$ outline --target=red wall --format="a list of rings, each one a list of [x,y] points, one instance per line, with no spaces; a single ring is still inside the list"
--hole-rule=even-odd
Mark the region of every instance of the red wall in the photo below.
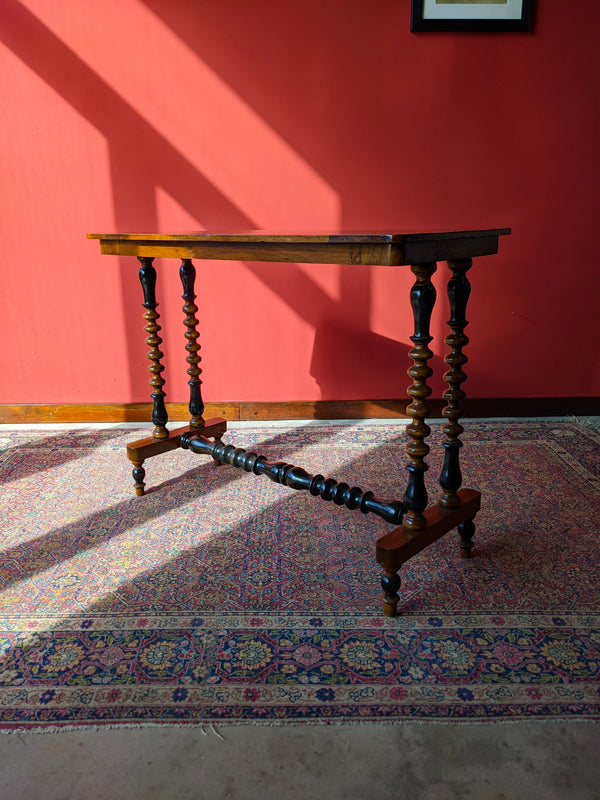
[[[85,0],[3,0],[0,25],[2,308],[3,375],[0,403],[123,402],[145,400],[149,395],[136,260],[99,256],[98,243],[84,238],[88,231],[189,230],[237,226],[243,228],[453,228],[513,227],[498,256],[481,259],[471,272],[469,394],[478,397],[600,395],[598,255],[593,245],[598,224],[598,110],[600,2],[583,0],[574,7],[556,0],[541,3],[534,34],[410,34],[408,0],[254,0]],[[410,274],[404,269],[197,263],[201,277],[201,325],[205,400],[293,400],[403,397],[408,383],[406,349],[412,327],[406,313]],[[158,265],[169,400],[186,400],[182,307],[176,262]],[[443,357],[442,331],[447,309],[442,301],[433,323],[435,361]],[[441,265],[436,280],[442,293],[446,267]]]

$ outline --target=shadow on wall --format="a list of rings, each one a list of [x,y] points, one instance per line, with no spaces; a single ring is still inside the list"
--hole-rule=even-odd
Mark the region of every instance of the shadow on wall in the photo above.
[[[156,187],[161,187],[187,212],[207,227],[254,228],[256,223],[227,196],[155,127],[147,121],[96,72],[43,23],[17,0],[4,0],[2,39],[19,57],[101,133],[107,139],[116,226],[118,230],[158,229],[159,223],[156,202]],[[375,334],[370,329],[372,275],[370,269],[339,269],[340,300],[334,301],[300,268],[292,264],[278,276],[260,263],[247,268],[282,298],[295,313],[315,328],[311,373],[317,381],[323,398],[361,395],[360,387],[368,384],[371,397],[389,397],[391,385],[395,396],[405,397],[408,346]],[[131,259],[121,259],[122,303],[129,311],[123,315],[125,319],[131,387],[148,386],[146,348],[140,333],[140,318],[129,310],[140,306],[141,294]],[[168,6],[147,1],[146,5],[186,43],[190,44],[189,10],[180,5]],[[318,120],[313,119],[309,139],[317,135]],[[340,353],[347,367],[340,371]],[[195,44],[194,49],[201,60],[204,56]],[[168,374],[168,354],[165,360]]]
[[[5,0],[2,11],[3,17],[0,35],[6,45],[101,133],[105,136],[108,146],[115,221],[118,230],[157,229],[158,221],[155,201],[156,187],[161,185],[190,213],[199,216],[199,209],[209,209],[212,219],[226,219],[233,225],[243,228],[253,227],[251,222],[200,173],[181,152],[177,150],[72,50],[17,0]],[[125,319],[131,386],[147,385],[146,349],[140,331],[140,319],[126,312]],[[141,296],[136,269],[132,267],[131,259],[120,259],[123,306],[128,308],[141,306]]]
[[[338,397],[351,398],[355,390],[357,373],[371,389],[373,398],[404,398],[410,381],[406,373],[412,362],[409,358],[409,345],[358,327],[352,327],[338,320],[326,317],[317,325],[310,373],[317,382],[324,397]],[[434,374],[428,383],[433,388],[433,397],[440,396],[441,376],[447,369],[441,357],[435,356],[427,362]],[[394,395],[389,395],[390,385],[394,386]]]

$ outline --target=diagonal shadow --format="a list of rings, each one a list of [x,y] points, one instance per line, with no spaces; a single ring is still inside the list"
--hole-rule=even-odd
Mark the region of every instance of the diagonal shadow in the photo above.
[[[315,11],[307,4],[294,1],[284,14],[279,3],[269,2],[256,9],[240,9],[233,15],[219,6],[204,11],[192,5],[142,0],[145,6],[243,99],[338,191],[344,202],[341,210],[354,221],[353,202],[357,194],[353,169],[344,157],[337,160],[317,146],[319,127],[338,123],[340,133],[348,137],[348,153],[365,149],[360,142],[361,125],[370,125],[379,130],[402,129],[407,122],[401,101],[377,107],[375,101],[382,89],[366,85],[361,74],[361,59],[369,59],[375,50],[394,50],[394,34],[374,37],[365,34],[363,14],[349,7],[342,22],[336,4],[319,8],[319,25],[315,27]],[[322,294],[316,283],[301,272],[277,271],[262,263],[249,268],[296,312],[316,329],[310,371],[320,388],[322,399],[361,399],[365,392],[357,389],[356,375],[360,375],[360,386],[369,386],[369,398],[406,398],[409,343],[375,333],[371,329],[373,267],[338,267],[340,297],[337,302]],[[290,13],[296,22],[296,40],[312,42],[308,79],[291,94],[286,84],[287,70],[299,57],[288,31]],[[395,198],[394,182],[402,179],[401,156],[392,170],[387,163],[373,183],[373,192],[379,197],[384,189],[380,182],[385,174],[387,191]],[[442,357],[436,356],[430,362],[435,371],[430,384],[438,397],[446,388],[441,378],[445,368]],[[377,159],[370,159],[360,172],[361,186],[369,185]],[[302,125],[289,110],[291,96],[304,113]],[[407,295],[399,302],[399,316],[411,314]],[[387,205],[379,203],[375,223],[369,223],[375,230]],[[346,80],[332,80],[342,62]],[[299,308],[299,288],[311,299]],[[250,16],[257,35],[249,39],[247,33]],[[405,211],[412,223],[415,212],[410,206]],[[197,32],[205,27],[211,34],[199,37]],[[443,323],[439,331],[441,340],[447,334]],[[327,109],[318,105],[327,96]],[[275,63],[276,75],[268,82]],[[384,218],[383,226],[390,226],[389,218]],[[315,79],[315,64],[320,68]],[[344,362],[349,369],[339,369]]]
[[[93,432],[94,438],[98,440],[96,445],[90,445],[91,432],[56,434],[13,446],[1,451],[3,458],[0,468],[0,483],[7,483],[24,478],[32,474],[47,470],[86,456],[91,447],[99,447],[112,439],[123,437],[123,430],[108,429]],[[24,452],[31,455],[27,461],[19,460],[13,465],[13,457]],[[47,462],[42,467],[36,460],[36,456],[41,453],[47,456]]]
[[[146,524],[179,507],[202,497],[241,477],[240,473],[232,468],[218,468],[211,462],[195,468],[171,480],[150,488],[144,498],[133,497],[18,545],[0,551],[0,586],[5,589],[15,584],[111,539],[136,526]],[[268,451],[278,450],[277,458],[283,458],[290,453],[291,444],[289,435],[282,433],[260,444],[260,448]],[[318,427],[313,428],[315,441],[319,441],[329,435]],[[181,481],[185,484],[185,494],[168,491],[178,486]],[[41,446],[31,455],[34,462],[36,454],[46,455]],[[33,463],[29,468],[29,475],[38,470]],[[202,479],[210,475],[208,489]],[[0,474],[4,468],[0,464]]]
[[[176,673],[166,675],[159,663],[155,667],[139,656],[139,648],[130,649],[131,631],[116,624],[105,645],[103,631],[89,631],[93,615],[129,614],[141,617],[136,636],[150,644],[175,636],[181,638],[182,630],[170,632],[145,626],[143,618],[146,613],[164,615],[175,610],[182,615],[223,610],[223,598],[227,595],[228,604],[239,602],[247,610],[277,610],[272,598],[246,583],[243,565],[236,561],[241,548],[258,549],[268,561],[267,539],[274,537],[274,544],[285,551],[285,538],[297,536],[292,520],[298,522],[304,504],[298,493],[286,491],[286,496],[219,533],[217,537],[199,546],[195,545],[165,562],[122,582],[118,588],[89,604],[81,612],[64,615],[49,629],[18,633],[8,630],[0,663],[0,684],[20,692],[23,681],[30,688],[40,687],[46,690],[38,702],[43,706],[54,697],[54,691],[58,686],[145,685],[178,679]],[[336,519],[354,559],[362,560],[363,551],[370,562],[349,576],[342,567],[340,577],[330,581],[312,569],[313,584],[318,585],[321,599],[314,608],[316,613],[344,608],[349,602],[339,587],[349,581],[362,585],[361,593],[370,597],[374,606],[379,604],[379,589],[371,552],[366,553],[365,533],[370,540],[370,532],[382,534],[383,520],[327,505]],[[170,507],[186,504],[204,493],[198,483],[206,468],[193,469],[168,485],[178,488],[178,499]],[[382,448],[377,448],[333,470],[339,479],[358,473],[364,478],[382,458]],[[145,511],[130,519],[135,500],[106,510],[125,517],[123,529],[144,520],[152,522],[158,514]],[[310,595],[300,597],[299,579],[285,583],[283,600],[292,606],[305,604]],[[270,448],[275,442],[284,449],[297,450],[298,439],[285,433],[269,440],[264,446]],[[70,652],[73,645],[86,660],[85,673],[79,669],[79,661],[64,660],[59,655],[64,645]],[[206,561],[223,558],[229,567],[220,574],[210,576]],[[313,427],[310,444],[314,444],[331,435],[329,428]],[[327,539],[322,536],[314,540],[324,559],[331,560]],[[312,550],[299,558],[307,563],[301,568],[310,570],[315,558]],[[82,620],[81,631],[69,630],[69,619]],[[48,535],[73,536],[76,530],[65,528]],[[65,718],[71,719],[78,714],[78,707],[64,709]],[[280,563],[279,568],[284,578],[289,572],[292,563]],[[156,500],[163,507],[168,492],[157,492]],[[391,487],[391,474],[388,469],[382,493]],[[143,594],[143,607],[135,609],[136,597]],[[92,514],[87,523],[97,524],[101,516]],[[20,700],[13,695],[5,704],[7,708]],[[317,499],[304,498],[311,504],[324,502]],[[44,617],[57,617],[47,608]],[[352,537],[353,532],[359,534],[360,544]],[[130,659],[129,666],[124,670],[125,658]],[[264,478],[249,478],[261,482]],[[229,472],[234,468],[222,467]]]
[[[99,131],[103,133],[108,143],[116,225],[118,230],[157,229],[156,187],[161,186],[194,218],[202,219],[206,227],[224,227],[251,229],[254,222],[229,200],[179,151],[50,30],[17,0],[5,0],[1,35],[7,46]],[[370,332],[371,288],[371,268],[337,268],[340,284],[340,300],[333,300],[300,266],[288,264],[283,271],[278,265],[246,264],[247,268],[279,296],[297,314],[316,330],[311,371],[320,387],[322,399],[349,399],[357,394],[356,376],[383,379],[381,396],[389,396],[389,377],[399,375],[393,396],[404,396],[407,345]],[[147,382],[146,353],[137,318],[125,312],[130,384],[133,391]],[[137,276],[131,259],[120,259],[123,304],[139,294]],[[339,360],[353,365],[332,380],[330,352]],[[380,371],[383,363],[393,364],[393,370]],[[169,356],[167,350],[164,360],[168,368]]]
[[[222,682],[225,693],[233,684],[263,682],[259,663],[253,661],[240,677],[217,672],[230,659],[226,652],[231,634],[251,643],[268,622],[240,622],[239,611],[260,614],[294,612],[307,620],[294,631],[309,639],[323,623],[318,615],[338,612],[337,620],[326,625],[352,633],[342,615],[369,614],[368,628],[374,636],[393,636],[390,647],[399,648],[398,633],[405,634],[407,629],[374,624],[372,615],[380,616],[377,567],[373,564],[371,531],[381,527],[381,521],[333,507],[342,551],[326,529],[316,532],[304,518],[304,501],[321,503],[294,492],[219,533],[218,539],[193,548],[122,583],[122,588],[88,605],[83,613],[68,614],[48,630],[8,632],[0,665],[0,680],[8,689],[4,710],[10,722],[48,722],[54,713],[64,723],[93,720],[97,709],[100,720],[124,719],[146,703],[149,715],[176,713],[187,720],[187,713],[206,714],[210,702],[200,697],[185,703],[189,689]],[[520,523],[519,510],[530,509],[530,492],[517,482],[519,502],[508,492],[499,497],[508,515],[499,514],[495,527],[519,524],[508,538],[512,553],[486,551],[491,563],[436,560],[437,546],[428,550],[429,574],[408,578],[402,593],[403,610],[418,614],[416,625],[430,636],[437,635],[450,613],[469,614],[469,592],[480,593],[475,605],[483,613],[507,613],[500,603],[507,598],[507,585],[530,589],[524,604],[519,591],[509,602],[510,612],[531,614],[532,609],[560,615],[581,610],[581,604],[561,592],[562,607],[549,595],[532,605],[535,591],[549,578],[546,567],[547,537],[538,536],[534,549],[541,557],[532,570],[522,562],[540,528],[535,512]],[[260,550],[259,568],[276,571],[283,580],[281,602],[260,591],[260,580],[248,575],[239,550],[253,548]],[[339,477],[349,478],[349,473],[365,475],[400,449],[389,442],[334,470]],[[104,687],[108,694],[98,695],[88,713],[86,696],[78,694],[76,704],[68,707],[60,696],[60,688]],[[430,675],[412,676],[414,684],[437,683],[441,675],[456,684],[456,665],[450,661]],[[398,675],[367,675],[358,670],[352,682],[397,684]],[[152,702],[154,688],[169,686],[174,692],[172,703]],[[119,688],[127,685],[145,694],[121,706]],[[428,591],[448,604],[434,606],[433,616],[426,621]],[[296,601],[294,594],[305,580],[313,588]],[[523,678],[531,682],[529,655],[522,663]],[[391,470],[385,471],[382,494],[391,487]],[[214,614],[219,626],[204,625],[203,616]],[[294,545],[308,541],[309,551],[294,552]],[[596,588],[591,570],[586,585],[588,594]],[[590,669],[578,681],[593,682],[596,677]],[[495,476],[495,466],[489,465],[481,478]],[[424,571],[424,560],[419,566],[406,568],[406,573]],[[281,674],[282,682],[295,683],[296,676]],[[507,449],[499,458],[512,461],[512,453]],[[554,552],[559,560],[565,556],[559,545]],[[320,565],[335,562],[333,569],[321,570]],[[560,630],[580,634],[569,624]],[[530,475],[530,486],[537,485],[538,476]],[[294,524],[305,526],[298,537]],[[497,451],[497,444],[489,438],[488,445]],[[283,552],[287,563],[276,559]],[[565,514],[569,498],[563,497]],[[342,593],[352,583],[351,593]]]
[[[100,599],[84,613],[125,611],[130,602],[136,602],[140,595],[149,599],[144,611],[175,611],[189,613],[200,608],[204,611],[230,610],[236,603],[248,610],[274,610],[273,598],[248,582],[243,552],[259,553],[258,561],[264,563],[267,571],[281,572],[284,581],[298,556],[287,550],[285,542],[293,543],[307,530],[311,532],[311,546],[298,557],[309,571],[313,590],[315,582],[324,589],[320,603],[320,609],[336,610],[347,602],[340,580],[333,582],[325,579],[325,567],[320,571],[317,565],[326,561],[340,561],[340,555],[331,553],[331,537],[313,527],[311,520],[314,505],[318,504],[338,531],[343,531],[350,552],[365,553],[359,581],[368,573],[369,591],[375,605],[379,603],[379,567],[373,559],[373,540],[393,527],[374,515],[351,511],[307,494],[281,487],[283,498],[261,508],[243,521],[221,531],[205,542],[187,549],[162,564],[129,577],[115,592]],[[373,490],[376,497],[386,500],[402,497],[403,489],[399,484],[400,469],[403,464],[403,450],[388,443],[335,467],[328,476]],[[303,591],[300,572],[293,582],[286,582],[282,594],[296,606]],[[181,492],[195,492],[196,471],[192,470],[182,476]],[[380,464],[383,458],[390,467],[377,487],[368,479],[371,473],[381,473]],[[260,482],[267,481],[265,477],[247,476],[249,480]],[[320,434],[311,441],[311,446],[325,438]],[[274,544],[264,541],[266,530]],[[215,562],[223,568],[222,572],[214,570]],[[343,583],[353,577],[344,574]],[[365,534],[369,540],[368,547],[364,546]],[[224,466],[228,471],[236,468]]]
[[[5,44],[31,69],[106,137],[108,142],[116,224],[119,230],[134,230],[141,226],[156,229],[158,224],[155,205],[155,187],[161,184],[192,216],[201,216],[209,223],[227,219],[233,225],[242,229],[252,228],[253,224],[205,178],[183,154],[177,150],[74,52],[17,0],[5,0],[0,35]],[[128,346],[130,382],[133,387],[142,385],[147,381],[146,354],[137,319],[125,312],[124,317]],[[132,268],[132,259],[120,259],[123,302],[139,293],[137,270]]]
[[[352,534],[361,531],[381,535],[384,523],[376,517],[340,509],[317,498],[310,498],[304,493],[281,488],[285,498],[261,509],[246,520],[218,533],[218,542],[211,540],[187,550],[157,567],[138,574],[126,582],[141,588],[147,585],[153,589],[157,607],[183,606],[177,594],[183,584],[199,581],[199,593],[209,605],[221,610],[218,599],[206,595],[207,589],[219,591],[219,586],[208,586],[203,574],[208,560],[216,553],[226,568],[224,574],[218,576],[224,586],[237,585],[238,596],[243,590],[243,577],[238,560],[240,547],[251,549],[263,546],[251,538],[253,532],[269,531],[276,546],[282,547],[284,537],[292,543],[297,536],[296,527],[308,533],[312,543],[308,559],[319,551],[324,559],[335,558],[336,554],[330,550],[332,542],[326,530],[317,532],[310,524],[310,506],[317,504],[331,513],[332,525],[349,537],[345,546],[353,547]],[[399,436],[355,459],[343,462],[331,471],[338,480],[356,481],[365,488],[371,488],[384,500],[399,494],[398,479],[404,459]],[[155,500],[166,506],[167,511],[207,494],[198,487],[198,479],[208,471],[202,467],[187,472],[183,475],[162,485],[163,493],[157,488]],[[112,516],[113,508],[128,516],[122,530],[153,520],[161,513],[135,512],[135,500],[105,510]],[[504,529],[499,540],[495,534],[493,542],[485,545],[487,555],[501,554],[503,543],[508,541],[520,553],[519,542],[527,549],[529,538],[521,534],[508,534]],[[509,515],[513,522],[535,530],[538,526],[534,516],[523,521],[520,510],[528,507],[529,495],[526,489]],[[287,432],[260,445],[260,449],[281,448],[290,452],[299,446],[293,433]],[[437,447],[433,451],[427,480],[431,498],[439,489],[435,478],[441,465],[441,448]],[[303,441],[303,446],[316,444],[332,435],[329,428],[312,427],[310,442]],[[157,576],[180,571],[183,579],[175,585]],[[465,483],[472,483],[468,474],[473,468],[481,469],[476,458],[465,464]],[[226,482],[244,474],[225,465]],[[107,610],[107,601],[103,600],[86,610]],[[120,593],[114,610],[123,611],[122,602],[126,598]],[[439,425],[432,436],[435,441],[443,439]],[[380,477],[380,483],[375,487],[370,476],[376,472]],[[588,539],[593,548],[593,525],[590,521]],[[487,468],[488,474],[499,482],[491,463]],[[68,526],[68,536],[79,534],[75,526]],[[537,484],[536,473],[532,472],[528,479],[533,486]],[[171,489],[178,489],[178,501],[169,497]],[[371,571],[379,569],[370,560],[365,568]],[[513,457],[509,448],[502,458],[510,461]],[[546,546],[542,537],[538,544],[542,555]],[[247,476],[256,483],[264,483],[266,479]],[[575,528],[571,535],[581,542],[582,538]],[[489,571],[489,565],[479,564],[476,569]],[[497,449],[493,438],[487,440],[490,448]],[[509,579],[511,566],[507,561],[506,568]],[[100,515],[93,515],[88,519],[101,520]],[[562,500],[570,505],[570,495]],[[290,560],[294,554],[283,552]],[[487,481],[485,470],[480,479]],[[563,552],[558,543],[554,550]],[[503,499],[512,498],[509,492]],[[495,583],[503,583],[495,576]],[[592,495],[598,500],[597,490]],[[224,483],[210,487],[216,489]],[[336,426],[337,431],[346,426]],[[564,505],[565,513],[570,506]]]
[[[0,575],[5,575],[3,590],[111,539],[129,529],[152,523],[166,513],[204,498],[227,483],[244,477],[244,473],[228,466],[218,468],[206,463],[164,483],[146,496],[142,502],[134,497],[0,553]],[[337,508],[333,504],[282,487],[285,497],[252,514],[240,524],[219,532],[215,538],[183,551],[173,558],[126,580],[121,586],[80,613],[106,612],[115,600],[120,612],[129,592],[138,593],[148,587],[148,595],[154,594],[156,599],[150,607],[165,609],[181,602],[182,597],[168,598],[170,581],[159,577],[180,570],[185,584],[195,580],[206,589],[203,563],[218,550],[233,568],[239,546],[253,549],[252,531],[263,529],[276,530],[276,538],[295,536],[295,526],[302,524],[312,531],[312,525],[301,510],[304,505],[323,504],[346,533],[368,530],[376,537],[391,527],[374,515]],[[404,459],[402,449],[394,439],[332,469],[331,476],[339,480],[356,481],[365,489],[371,489],[379,499],[389,500],[402,494],[398,479]],[[291,453],[299,448],[297,435],[287,431],[258,445],[256,449],[268,455]],[[310,442],[303,441],[301,446],[312,446],[332,437],[330,428],[310,425]],[[233,569],[219,578],[224,587],[236,584],[238,594],[243,591],[243,575]],[[379,487],[368,485],[374,472],[384,477]],[[209,489],[202,486],[209,469],[212,475]],[[255,482],[267,482],[266,477],[246,476]],[[329,558],[325,541],[320,546],[323,556]],[[379,570],[373,561],[364,566],[369,570]],[[384,450],[387,468],[382,472],[381,466]],[[336,424],[336,432],[349,426]],[[378,588],[374,585],[374,596],[378,598]],[[214,584],[209,590],[220,592]],[[167,587],[163,598],[161,587]],[[208,514],[211,507],[203,506]],[[152,610],[146,603],[143,609]],[[210,602],[216,602],[216,594]]]

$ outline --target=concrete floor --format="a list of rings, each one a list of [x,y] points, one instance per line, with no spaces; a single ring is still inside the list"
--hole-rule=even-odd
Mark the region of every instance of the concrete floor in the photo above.
[[[223,726],[212,729],[165,727],[109,730],[64,731],[53,734],[13,734],[0,737],[0,800],[170,800],[239,798],[245,800],[311,800],[315,798],[354,800],[455,800],[598,800],[600,796],[600,725],[590,723],[526,722],[509,724],[473,724],[451,725],[426,724],[335,726],[304,725],[281,727],[255,726]]]

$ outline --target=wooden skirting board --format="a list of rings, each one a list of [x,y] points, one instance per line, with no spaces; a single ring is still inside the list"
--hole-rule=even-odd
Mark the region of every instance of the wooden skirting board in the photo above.
[[[355,400],[325,401],[289,402],[235,402],[207,403],[204,417],[220,416],[228,420],[358,419],[407,417],[406,409],[409,400]],[[149,422],[152,410],[151,403],[101,404],[0,404],[0,424],[80,423],[91,422]],[[600,397],[562,397],[558,398],[480,398],[466,399],[463,404],[465,417],[488,417],[585,416],[600,415]],[[186,403],[166,403],[169,418],[173,421],[188,421],[189,415]],[[430,417],[440,418],[445,404],[442,400],[429,399]]]

